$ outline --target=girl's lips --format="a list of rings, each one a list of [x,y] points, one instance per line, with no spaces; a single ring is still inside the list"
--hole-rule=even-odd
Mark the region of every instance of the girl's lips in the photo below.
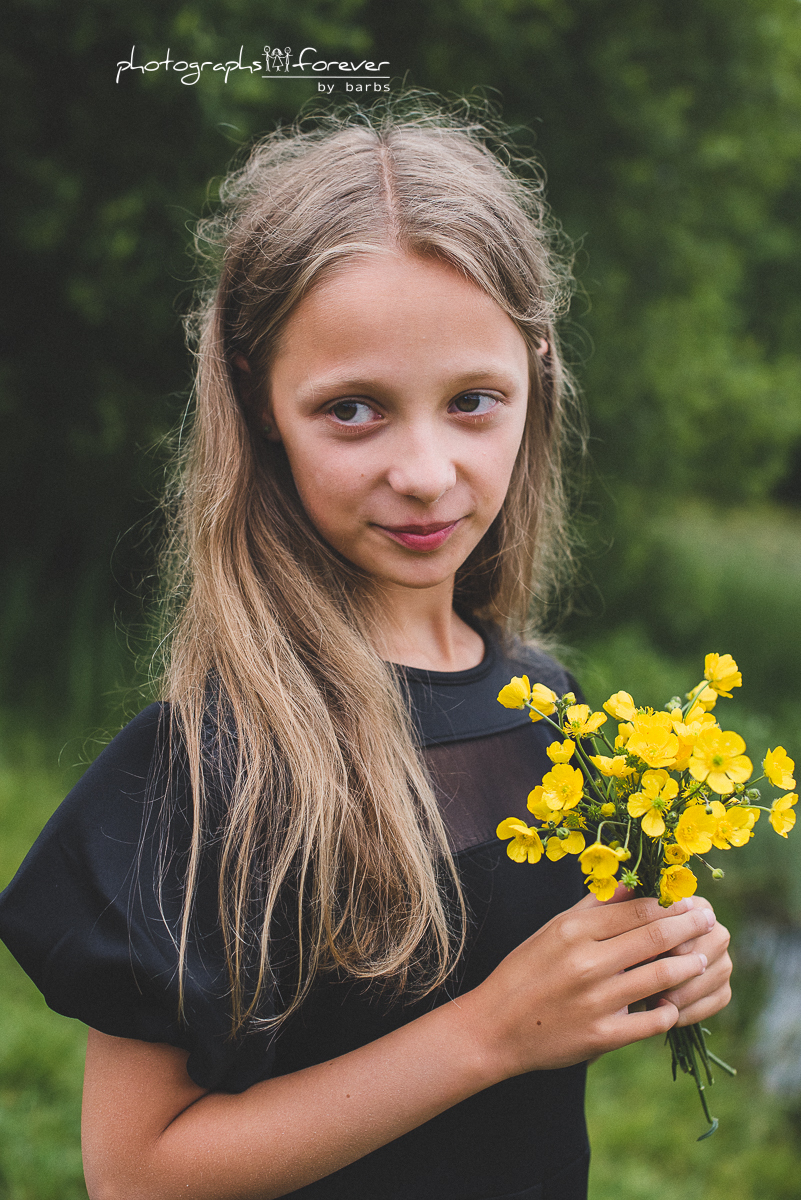
[[[395,541],[409,549],[417,551],[432,551],[438,549],[448,538],[459,522],[458,520],[446,523],[434,523],[426,525],[410,525],[399,527],[394,527],[377,526]]]

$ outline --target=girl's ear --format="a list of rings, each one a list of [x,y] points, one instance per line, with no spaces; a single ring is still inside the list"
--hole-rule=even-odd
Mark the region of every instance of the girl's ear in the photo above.
[[[248,360],[240,353],[236,353],[233,359],[233,374],[237,392],[244,403],[248,406],[252,406],[253,396],[253,382],[251,369]]]
[[[270,415],[269,402],[260,402],[257,398],[252,373],[249,362],[240,352],[234,356],[233,363],[236,375],[237,388],[240,396],[246,406],[253,414],[257,426],[265,439],[280,443],[281,437]]]

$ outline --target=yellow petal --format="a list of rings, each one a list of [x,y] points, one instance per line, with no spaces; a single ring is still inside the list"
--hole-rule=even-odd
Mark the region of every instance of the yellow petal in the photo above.
[[[591,876],[586,880],[589,890],[595,895],[598,900],[604,902],[610,900],[614,894],[617,886],[617,880],[612,877],[599,877]]]
[[[628,693],[624,691],[619,691],[611,696],[603,705],[606,712],[619,721],[629,721],[633,720],[636,714],[636,709],[632,696]]]
[[[496,832],[496,836],[501,839],[515,837],[522,833],[526,835],[529,831],[529,827],[520,819],[511,817],[504,820],[498,825]]]
[[[779,746],[774,750],[768,750],[763,763],[763,769],[766,776],[774,786],[786,789],[794,788],[797,784],[793,775],[795,767],[795,761],[790,759],[783,747]]]
[[[562,742],[553,741],[546,749],[546,753],[553,763],[567,763],[572,756],[575,749],[575,743],[569,739]]]
[[[528,678],[525,674],[521,677],[513,677],[510,683],[502,688],[498,696],[498,702],[508,708],[523,708],[531,696],[531,689]]]

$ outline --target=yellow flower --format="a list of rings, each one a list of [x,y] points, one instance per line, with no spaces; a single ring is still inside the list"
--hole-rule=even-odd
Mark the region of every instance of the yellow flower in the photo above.
[[[507,849],[508,856],[518,863],[526,862],[535,863],[539,861],[543,853],[543,846],[538,832],[535,827],[529,827],[521,820],[514,818],[508,818],[500,823],[496,832],[500,839],[513,838]]]
[[[542,785],[537,785],[529,794],[527,800],[527,807],[538,820],[545,822],[550,822],[557,825],[561,820],[563,814],[550,808],[544,796],[544,789]]]
[[[673,800],[678,793],[678,783],[663,769],[644,771],[641,781],[641,791],[632,795],[628,801],[628,812],[633,817],[642,818],[641,825],[646,834],[653,838],[661,837],[665,831],[664,812],[670,809]]]
[[[630,735],[626,744],[627,752],[638,756],[650,767],[655,769],[669,767],[674,764],[678,746],[678,739],[672,731],[672,723],[670,715],[666,712],[637,714],[633,722],[633,731]]]
[[[689,770],[694,779],[704,782],[719,795],[731,795],[737,783],[744,783],[750,776],[753,769],[751,761],[743,753],[746,747],[742,738],[734,732],[726,732],[716,729],[705,729],[698,737],[689,762]]]
[[[626,746],[631,735],[634,731],[634,726],[629,723],[621,723],[618,727],[618,732],[614,744],[616,750],[622,749]]]
[[[687,862],[690,856],[684,849],[676,843],[672,843],[664,848],[664,859],[670,865],[682,865]]]
[[[717,819],[712,813],[707,813],[704,804],[696,804],[688,807],[681,815],[675,831],[675,840],[688,855],[707,853],[711,847],[717,826]]]
[[[766,776],[774,786],[784,789],[789,789],[796,786],[796,781],[793,775],[795,764],[794,760],[790,759],[783,747],[779,746],[774,750],[768,750],[763,761],[763,769]]]
[[[614,815],[616,810],[615,808],[615,804],[611,802],[608,802],[601,805],[600,812],[605,817],[610,817]]]
[[[598,712],[590,714],[590,709],[587,704],[569,706],[565,712],[565,732],[575,737],[587,736],[595,733],[598,729],[608,718],[602,713]]]
[[[790,810],[797,802],[799,795],[792,793],[779,798],[773,802],[768,819],[775,831],[786,838],[789,831],[795,825],[796,814]]]
[[[619,867],[619,859],[611,848],[599,842],[595,842],[584,850],[579,857],[579,862],[584,873],[589,874],[596,878],[607,878],[615,875]]]
[[[617,880],[613,877],[608,876],[600,877],[590,875],[586,881],[589,890],[594,893],[597,899],[602,902],[610,900],[614,894],[617,886]]]
[[[694,705],[686,719],[682,719],[681,709],[673,710],[670,715],[674,731],[678,737],[679,742],[674,769],[681,771],[687,769],[691,755],[699,735],[706,729],[717,728],[717,724],[711,713],[707,713],[700,707]]]
[[[552,715],[556,710],[556,694],[544,685],[538,683],[533,686],[531,690],[529,715],[531,720],[535,722],[546,716]]]
[[[569,854],[579,855],[585,847],[585,839],[582,833],[572,829],[566,838],[552,837],[548,840],[546,852],[548,858],[552,861],[557,861]]]
[[[572,756],[575,749],[575,743],[569,740],[566,740],[561,743],[554,741],[546,748],[546,752],[551,761],[558,764],[562,764],[567,763]]]
[[[630,694],[624,691],[620,691],[612,695],[604,704],[602,708],[618,721],[629,721],[633,720],[636,714],[636,708]]]
[[[580,769],[574,768],[566,764],[557,764],[543,778],[543,798],[551,810],[565,810],[574,808],[579,802],[583,794],[584,777]]]
[[[665,907],[695,893],[697,886],[697,879],[690,869],[682,865],[673,865],[663,869],[660,880],[660,903]]]
[[[623,778],[633,773],[636,768],[626,765],[626,759],[625,755],[618,755],[611,757],[600,755],[588,756],[591,763],[596,766],[601,775],[609,777]]]
[[[732,656],[728,654],[721,656],[716,653],[706,654],[704,676],[709,682],[711,688],[719,695],[730,698],[732,688],[742,686],[742,676]]]
[[[727,808],[719,801],[710,801],[710,807],[717,820],[717,824],[713,839],[713,845],[720,849],[726,850],[733,846],[742,848],[753,836],[753,826],[755,822],[748,810],[735,805]]]
[[[513,677],[510,683],[502,688],[497,698],[499,703],[508,708],[523,708],[531,697],[531,688],[528,677],[525,675],[521,677]]]

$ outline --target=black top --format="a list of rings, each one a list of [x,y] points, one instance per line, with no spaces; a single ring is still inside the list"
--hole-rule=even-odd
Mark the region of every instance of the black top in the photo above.
[[[301,1010],[273,1035],[259,1030],[230,1041],[227,977],[216,915],[216,880],[209,864],[199,882],[196,935],[188,949],[184,1022],[178,1022],[175,933],[181,906],[180,879],[189,832],[188,784],[179,762],[166,771],[164,708],[155,704],[144,710],[109,744],[53,815],[0,900],[0,935],[54,1009],[109,1034],[175,1045],[188,1051],[187,1071],[196,1083],[211,1090],[240,1092],[257,1081],[330,1059],[369,1042],[482,981],[507,953],[552,917],[581,898],[584,890],[575,857],[530,866],[512,863],[494,830],[506,816],[526,817],[525,797],[551,766],[544,749],[553,738],[544,722],[532,723],[526,711],[504,709],[497,701],[498,690],[514,675],[525,674],[561,693],[576,685],[552,658],[517,643],[509,652],[485,630],[486,654],[477,668],[451,673],[404,669],[413,712],[460,873],[470,918],[467,946],[453,977],[437,996],[411,1003],[375,995],[342,976],[326,974],[314,985]],[[375,1196],[395,1200],[579,1200],[586,1195],[588,1152],[583,1112],[584,1066],[518,1076],[477,1094],[401,1138],[292,1195],[307,1200],[342,1200]],[[172,812],[164,884],[159,897],[154,887],[163,839],[161,800],[169,788]]]

